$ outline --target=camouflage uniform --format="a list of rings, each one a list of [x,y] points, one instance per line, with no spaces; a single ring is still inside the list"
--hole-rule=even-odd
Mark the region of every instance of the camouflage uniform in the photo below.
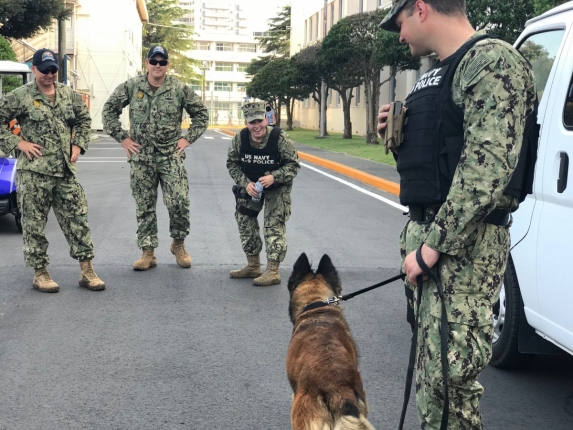
[[[264,234],[267,257],[272,260],[283,262],[287,252],[286,233],[286,223],[291,213],[291,195],[292,183],[300,168],[297,151],[285,132],[281,131],[278,143],[278,148],[283,164],[281,168],[272,172],[276,183],[282,186],[265,190],[264,200],[255,203],[251,198],[238,200],[238,204],[259,212],[264,207]],[[235,216],[239,230],[242,248],[247,256],[259,255],[262,249],[262,245],[258,220],[236,211]],[[243,172],[240,162],[240,134],[236,134],[232,140],[228,152],[227,167],[230,175],[237,185],[245,189],[250,181]],[[250,138],[250,145],[260,150],[266,147],[272,127],[267,125],[267,134],[259,145]]]
[[[70,257],[79,260],[90,260],[95,256],[87,218],[87,201],[83,190],[76,178],[76,166],[71,161],[71,145],[80,146],[82,155],[87,149],[90,139],[91,119],[87,108],[80,95],[67,86],[56,83],[56,100],[54,104],[32,82],[13,91],[0,100],[0,124],[6,124],[15,117],[21,127],[21,135],[24,140],[43,146],[42,157],[30,161],[22,151],[18,158],[18,204],[22,217],[25,266],[38,269],[48,265],[49,259],[47,254],[48,242],[45,237],[44,230],[50,208],[53,208],[60,226],[70,246]],[[0,150],[10,154],[17,146],[21,138],[13,134],[6,127],[0,127]],[[75,118],[73,137],[67,122],[69,118]]]
[[[456,71],[452,87],[454,102],[464,110],[464,135],[465,143],[446,202],[436,209],[435,217],[429,211],[426,223],[409,221],[400,235],[400,247],[402,260],[424,243],[442,254],[434,269],[443,284],[449,327],[448,357],[449,421],[448,429],[482,429],[479,402],[484,389],[477,379],[491,358],[493,327],[492,304],[497,301],[510,247],[510,239],[508,227],[482,223],[484,219],[494,208],[516,210],[518,200],[503,193],[516,166],[520,151],[526,115],[533,110],[535,97],[531,70],[525,59],[507,43],[493,39],[485,39],[474,45],[464,57]],[[439,429],[443,405],[440,342],[440,327],[441,306],[436,285],[431,281],[425,281],[423,287],[416,289],[407,283],[414,293],[422,292],[419,316],[416,374],[416,386],[418,413],[423,429]]]
[[[208,111],[195,94],[186,84],[168,75],[155,94],[147,81],[147,74],[129,80],[117,87],[103,107],[104,130],[120,143],[128,137],[140,145],[139,152],[129,158],[131,169],[130,173],[132,193],[136,203],[136,214],[138,223],[137,238],[138,247],[142,249],[158,247],[156,205],[158,192],[157,187],[161,184],[164,203],[168,209],[170,221],[170,235],[173,239],[182,240],[189,234],[189,187],[186,169],[184,164],[185,154],[177,155],[177,142],[182,137],[193,143],[205,132],[208,124]],[[130,132],[123,130],[119,118],[123,108],[129,104]],[[182,135],[181,124],[183,109],[187,111],[193,122],[186,135]]]

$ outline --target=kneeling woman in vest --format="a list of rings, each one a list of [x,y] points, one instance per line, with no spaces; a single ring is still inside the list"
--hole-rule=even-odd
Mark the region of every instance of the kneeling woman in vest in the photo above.
[[[293,181],[300,168],[297,151],[287,135],[279,128],[268,126],[264,102],[251,102],[242,106],[246,127],[232,139],[228,152],[227,167],[230,175],[236,184],[233,188],[236,201],[235,218],[238,226],[242,248],[247,257],[247,266],[230,272],[231,278],[254,278],[254,285],[265,286],[281,283],[279,265],[285,258],[287,249],[286,236],[286,223],[291,213],[291,199],[290,195]],[[262,273],[259,254],[263,248],[257,216],[263,209],[264,223],[263,229],[268,262],[266,272]],[[259,195],[255,183],[262,185],[263,190]]]

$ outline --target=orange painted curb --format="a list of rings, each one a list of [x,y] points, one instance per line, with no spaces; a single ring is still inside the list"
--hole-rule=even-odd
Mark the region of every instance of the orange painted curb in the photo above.
[[[236,133],[225,129],[220,129],[221,132],[228,135],[233,136],[235,136]]]
[[[399,195],[400,189],[399,184],[375,176],[333,161],[328,160],[302,152],[298,151],[299,158],[313,163],[337,172],[349,177],[353,178],[372,186],[395,195]],[[236,133],[227,130],[221,129],[223,133],[234,136]]]

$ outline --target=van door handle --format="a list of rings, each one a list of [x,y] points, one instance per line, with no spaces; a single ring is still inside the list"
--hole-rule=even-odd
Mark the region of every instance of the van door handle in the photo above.
[[[569,159],[567,153],[561,152],[560,155],[560,159],[559,176],[557,182],[557,193],[563,193],[567,186],[568,172]]]

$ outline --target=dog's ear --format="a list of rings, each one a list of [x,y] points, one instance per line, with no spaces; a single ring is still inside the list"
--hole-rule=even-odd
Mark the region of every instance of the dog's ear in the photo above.
[[[316,272],[317,275],[322,275],[326,282],[329,284],[336,295],[341,295],[341,284],[339,276],[337,271],[328,255],[324,254],[320,261],[318,268]]]
[[[301,281],[310,273],[312,273],[312,269],[308,258],[304,252],[299,257],[295,263],[293,267],[293,271],[289,279],[288,284],[288,290],[292,292]]]

